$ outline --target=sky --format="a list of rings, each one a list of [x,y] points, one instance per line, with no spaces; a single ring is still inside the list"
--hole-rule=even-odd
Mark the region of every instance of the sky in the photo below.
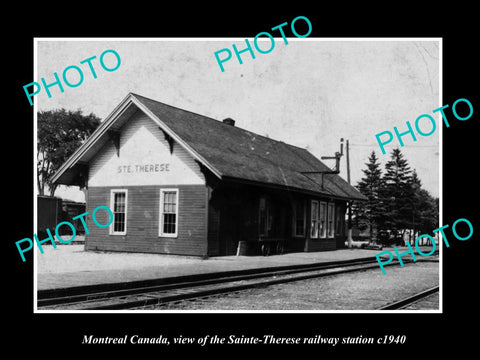
[[[304,148],[317,157],[333,155],[340,147],[340,138],[349,139],[351,182],[354,186],[362,177],[370,153],[374,150],[383,168],[391,151],[400,144],[396,139],[385,147],[387,154],[383,155],[374,135],[384,131],[392,131],[395,125],[401,133],[407,130],[407,120],[414,127],[415,121],[421,114],[429,114],[436,120],[437,128],[432,135],[424,137],[417,134],[416,143],[409,134],[403,137],[405,145],[401,149],[411,168],[416,170],[424,188],[434,196],[439,196],[439,175],[441,122],[439,114],[431,112],[441,106],[441,48],[439,39],[378,39],[288,38],[288,45],[281,38],[275,38],[273,50],[266,54],[259,53],[253,45],[253,39],[249,39],[255,55],[254,60],[248,51],[241,54],[243,64],[238,63],[232,47],[235,43],[240,51],[246,47],[244,38],[191,39],[74,39],[64,38],[58,39],[36,38],[36,82],[44,77],[47,84],[54,81],[54,71],[61,77],[65,68],[74,64],[83,70],[84,79],[78,87],[69,87],[64,84],[63,94],[56,85],[50,88],[51,98],[42,90],[34,99],[36,111],[64,108],[68,110],[81,110],[86,114],[93,113],[103,119],[131,92],[219,120],[229,117],[234,119],[237,126],[259,134]],[[103,70],[99,62],[100,55],[106,50],[114,50],[120,55],[121,63],[117,70],[110,72]],[[55,196],[84,202],[84,194],[77,187],[61,187],[57,189]],[[232,53],[232,59],[223,63],[225,71],[221,71],[213,53],[227,47]],[[116,60],[110,52],[103,57],[107,67],[116,66]],[[91,61],[98,78],[93,78],[87,64],[80,61],[97,56]],[[341,158],[340,175],[347,180],[346,156]],[[68,70],[68,79],[72,84],[79,81],[75,70]],[[419,126],[426,134],[433,126],[423,119]],[[258,41],[260,48],[265,50],[272,46],[269,39]],[[334,160],[323,160],[328,165],[334,167]]]

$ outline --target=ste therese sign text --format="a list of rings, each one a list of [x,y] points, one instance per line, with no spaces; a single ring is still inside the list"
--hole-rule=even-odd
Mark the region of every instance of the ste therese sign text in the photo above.
[[[117,167],[117,173],[143,173],[164,172],[170,172],[170,167],[169,169],[170,164],[169,163],[165,163],[157,164],[159,163],[155,164],[147,164],[139,165],[141,164],[127,165],[122,165]]]

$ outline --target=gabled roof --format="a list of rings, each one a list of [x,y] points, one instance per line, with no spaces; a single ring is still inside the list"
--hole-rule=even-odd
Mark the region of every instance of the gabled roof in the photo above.
[[[108,131],[119,130],[137,108],[143,111],[164,131],[221,180],[240,180],[249,182],[283,187],[293,190],[316,193],[338,198],[365,200],[364,196],[339,176],[335,174],[327,174],[323,176],[323,183],[321,174],[303,174],[304,172],[331,171],[328,167],[306,150],[301,148],[268,138],[205,116],[197,114],[162,103],[136,94],[130,93],[104,121],[92,135],[56,173],[53,180],[59,183],[72,184],[79,171],[78,165],[87,163],[108,139]]]

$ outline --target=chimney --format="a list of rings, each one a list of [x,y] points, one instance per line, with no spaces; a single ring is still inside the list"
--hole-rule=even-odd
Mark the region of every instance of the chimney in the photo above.
[[[234,120],[230,118],[227,118],[223,120],[223,124],[224,123],[231,126],[235,126],[235,122]]]

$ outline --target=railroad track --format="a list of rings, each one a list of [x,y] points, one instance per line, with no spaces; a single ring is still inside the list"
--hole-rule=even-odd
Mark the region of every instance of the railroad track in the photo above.
[[[418,301],[438,292],[439,290],[439,286],[434,287],[411,296],[405,298],[401,300],[389,304],[378,309],[379,310],[398,310],[403,309],[413,304]]]
[[[104,287],[91,287],[73,288],[58,292],[39,292],[37,306],[38,310],[101,310],[140,309],[146,306],[171,303],[177,301],[205,297],[225,293],[229,293],[257,287],[265,287],[271,285],[320,277],[379,268],[375,257],[366,259],[318,264],[310,264],[268,269],[256,269],[248,271],[219,273],[213,274],[184,277],[170,283],[143,282],[116,284],[108,289]],[[396,266],[399,262],[393,262],[385,266]]]

